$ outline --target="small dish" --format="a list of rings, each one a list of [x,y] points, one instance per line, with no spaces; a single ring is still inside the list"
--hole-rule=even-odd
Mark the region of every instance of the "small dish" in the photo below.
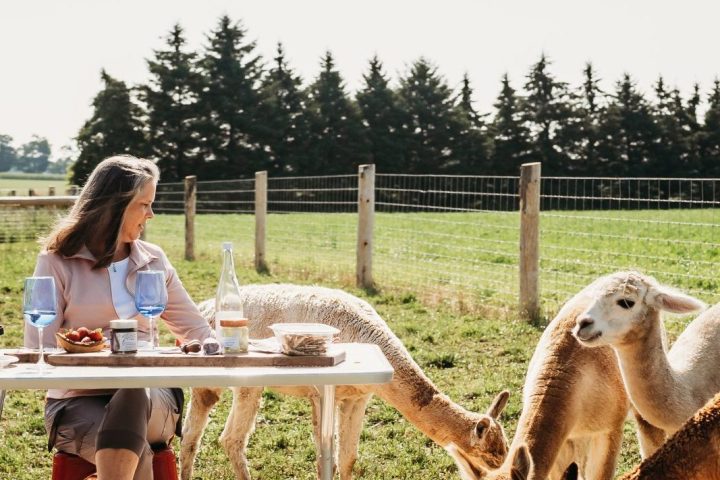
[[[19,358],[15,356],[2,354],[4,355],[0,355],[0,368],[4,368],[10,365],[19,361]]]

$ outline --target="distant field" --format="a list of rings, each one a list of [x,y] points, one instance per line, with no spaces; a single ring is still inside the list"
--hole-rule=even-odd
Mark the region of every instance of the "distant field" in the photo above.
[[[56,191],[56,195],[65,194],[65,189],[69,187],[63,175],[58,175],[47,178],[45,176],[33,175],[22,176],[19,174],[6,174],[0,174],[0,196],[7,195],[10,190],[16,190],[16,195],[27,195],[29,189],[34,189],[37,195],[47,195],[48,191],[48,187],[55,187]]]

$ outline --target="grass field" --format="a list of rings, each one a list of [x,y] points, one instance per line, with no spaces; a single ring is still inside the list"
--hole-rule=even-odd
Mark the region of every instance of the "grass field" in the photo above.
[[[16,173],[0,173],[0,196],[8,195],[11,190],[15,190],[18,196],[27,195],[29,190],[33,189],[37,195],[48,195],[48,187],[54,187],[57,195],[64,195],[66,187],[68,189],[68,183],[63,175],[35,175]]]
[[[354,289],[355,216],[319,214],[273,215],[268,220],[268,258],[271,274],[260,276],[252,271],[254,218],[247,215],[202,215],[197,220],[196,262],[183,261],[183,216],[158,215],[149,226],[147,239],[164,247],[189,292],[197,301],[213,296],[220,268],[220,241],[234,240],[238,274],[242,283],[291,281],[343,287],[367,299],[380,313],[431,379],[450,397],[470,410],[483,411],[497,392],[507,387],[513,394],[502,421],[511,437],[520,413],[520,393],[528,362],[543,328],[515,320],[513,295],[516,288],[517,214],[386,214],[376,216],[375,233],[377,293],[371,294]],[[672,212],[594,212],[590,221],[586,212],[547,213],[543,218],[542,281],[549,292],[544,298],[549,316],[561,301],[597,275],[619,267],[637,266],[660,271],[658,277],[680,287],[700,290],[708,302],[715,287],[713,261],[718,257],[715,210]],[[405,420],[397,411],[375,398],[368,408],[356,469],[357,477],[371,479],[451,479],[459,477],[448,455]],[[310,435],[308,404],[266,392],[248,453],[254,479],[313,479],[315,454]],[[42,415],[42,392],[9,392],[0,426],[0,478],[26,479],[49,478],[51,456],[47,451]],[[0,346],[15,346],[21,344],[22,326],[20,307],[23,276],[31,274],[38,246],[31,242],[0,244],[0,315],[7,334],[0,338]],[[230,401],[227,394],[213,414],[196,465],[196,478],[225,480],[235,478],[218,441]],[[639,460],[632,428],[628,423],[618,472],[623,472]],[[674,337],[688,320],[675,318],[668,325]],[[692,222],[702,226],[691,230],[686,224]],[[591,232],[593,236],[574,235]]]

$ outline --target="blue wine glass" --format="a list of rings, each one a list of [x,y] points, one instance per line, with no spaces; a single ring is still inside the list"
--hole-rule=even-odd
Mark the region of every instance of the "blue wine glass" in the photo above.
[[[56,319],[56,289],[53,277],[27,277],[24,283],[23,312],[25,321],[39,330],[39,356],[36,366],[37,371],[42,372],[52,367],[44,361],[43,328],[51,324]]]
[[[149,322],[151,343],[151,350],[156,350],[158,347],[158,335],[155,323],[155,317],[161,314],[165,309],[168,299],[164,273],[165,272],[157,270],[143,270],[137,272],[135,288],[135,305],[139,313],[148,318]]]

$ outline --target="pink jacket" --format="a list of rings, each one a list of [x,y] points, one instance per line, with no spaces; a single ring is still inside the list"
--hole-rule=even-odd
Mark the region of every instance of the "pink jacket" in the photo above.
[[[57,319],[43,330],[44,346],[56,347],[55,333],[61,328],[76,328],[84,326],[90,329],[102,328],[105,336],[109,339],[109,321],[119,318],[113,304],[108,269],[92,269],[95,259],[88,249],[84,247],[78,253],[68,258],[58,253],[41,252],[38,257],[34,275],[55,277],[57,291]],[[203,340],[212,335],[211,329],[184,288],[174,268],[160,247],[139,239],[131,244],[130,260],[126,287],[134,295],[137,270],[161,270],[165,272],[168,295],[167,307],[161,315],[170,331],[181,341],[192,339]],[[149,324],[147,319],[138,313],[134,318],[138,321],[138,340],[149,340]],[[35,328],[25,327],[24,346],[31,348],[38,348],[38,334]],[[54,398],[101,393],[92,391],[60,391],[50,390],[47,396]]]

